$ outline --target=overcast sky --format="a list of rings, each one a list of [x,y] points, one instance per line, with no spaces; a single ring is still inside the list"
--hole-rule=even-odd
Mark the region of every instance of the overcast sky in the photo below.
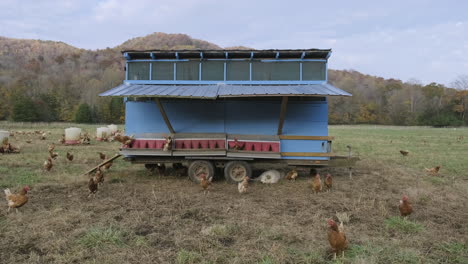
[[[275,1],[232,0],[224,2],[219,0],[126,0],[0,0],[0,36],[62,41],[80,48],[93,49],[113,47],[131,38],[142,36],[155,32],[185,33],[193,37],[209,41],[224,47],[242,45],[258,49],[277,48],[333,48],[329,66],[334,69],[352,69],[368,74],[407,81],[415,77],[423,83],[436,82],[449,84],[459,75],[468,73],[468,1],[441,0],[404,0],[382,1],[369,0]]]

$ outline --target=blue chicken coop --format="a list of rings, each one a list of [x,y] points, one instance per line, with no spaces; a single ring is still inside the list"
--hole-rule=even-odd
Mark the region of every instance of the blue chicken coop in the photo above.
[[[332,51],[327,49],[306,49],[300,50],[151,50],[140,51],[132,50],[122,51],[126,61],[125,81],[121,85],[101,94],[101,96],[115,96],[124,98],[126,109],[126,135],[133,135],[135,139],[132,144],[121,148],[120,152],[132,163],[150,164],[179,163],[188,166],[188,174],[192,180],[197,181],[201,172],[213,176],[216,167],[224,169],[224,175],[228,181],[237,182],[252,174],[252,166],[263,165],[272,166],[276,165],[296,167],[305,166],[327,166],[337,157],[331,153],[332,137],[328,135],[328,96],[350,96],[352,95],[327,83],[327,63]],[[172,137],[171,148],[163,149],[168,136]]]

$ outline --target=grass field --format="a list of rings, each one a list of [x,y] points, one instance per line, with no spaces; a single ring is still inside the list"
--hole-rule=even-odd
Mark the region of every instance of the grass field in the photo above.
[[[295,182],[283,182],[273,185],[251,184],[247,195],[238,195],[236,186],[219,179],[214,182],[214,188],[207,196],[185,176],[171,176],[162,177],[149,175],[142,165],[132,165],[120,159],[115,161],[96,197],[87,199],[87,177],[81,174],[99,162],[98,152],[103,152],[110,156],[118,151],[119,144],[92,141],[90,146],[57,146],[58,158],[50,172],[43,172],[42,164],[47,157],[47,145],[58,140],[64,129],[74,124],[25,124],[0,122],[0,130],[19,131],[43,130],[52,132],[48,139],[42,141],[36,136],[23,135],[10,138],[13,144],[21,147],[21,154],[0,155],[0,187],[16,190],[25,185],[31,185],[30,201],[17,213],[7,213],[6,200],[0,210],[0,263],[287,263],[468,263],[468,129],[370,126],[330,126],[330,135],[337,136],[332,148],[339,154],[347,154],[346,145],[350,145],[361,160],[357,165],[352,179],[348,178],[347,170],[340,168],[321,168],[321,175],[329,171],[334,177],[335,189],[329,193],[312,194],[308,186],[311,180],[305,173]],[[350,245],[344,259],[330,260],[326,220],[338,214],[349,216],[345,226]],[[397,206],[402,194],[408,194],[416,211],[407,219],[400,219]],[[427,175],[423,169],[442,165],[439,177]],[[64,158],[67,150],[76,156],[72,163]],[[79,125],[93,134],[97,125]],[[407,157],[400,156],[399,149],[411,151]],[[460,142],[456,138],[462,135],[466,138]],[[34,141],[30,144],[24,142],[30,138]]]

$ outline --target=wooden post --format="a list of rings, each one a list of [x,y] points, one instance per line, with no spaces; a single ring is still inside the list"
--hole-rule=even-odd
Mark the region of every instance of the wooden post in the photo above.
[[[281,105],[281,110],[279,120],[277,135],[281,135],[282,133],[283,126],[285,117],[287,110],[288,97],[283,95]]]
[[[160,98],[155,98],[155,101],[165,122],[169,130],[172,134],[175,134],[175,132],[172,126],[164,109],[159,99]]]

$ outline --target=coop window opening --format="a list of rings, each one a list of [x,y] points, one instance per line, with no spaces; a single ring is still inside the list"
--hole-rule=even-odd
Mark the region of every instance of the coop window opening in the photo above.
[[[214,59],[210,60],[150,61],[144,61],[140,62],[134,61],[127,63],[127,80],[140,80],[173,81],[179,80],[186,81],[326,81],[327,77],[327,65],[326,61],[314,60],[227,60]]]

